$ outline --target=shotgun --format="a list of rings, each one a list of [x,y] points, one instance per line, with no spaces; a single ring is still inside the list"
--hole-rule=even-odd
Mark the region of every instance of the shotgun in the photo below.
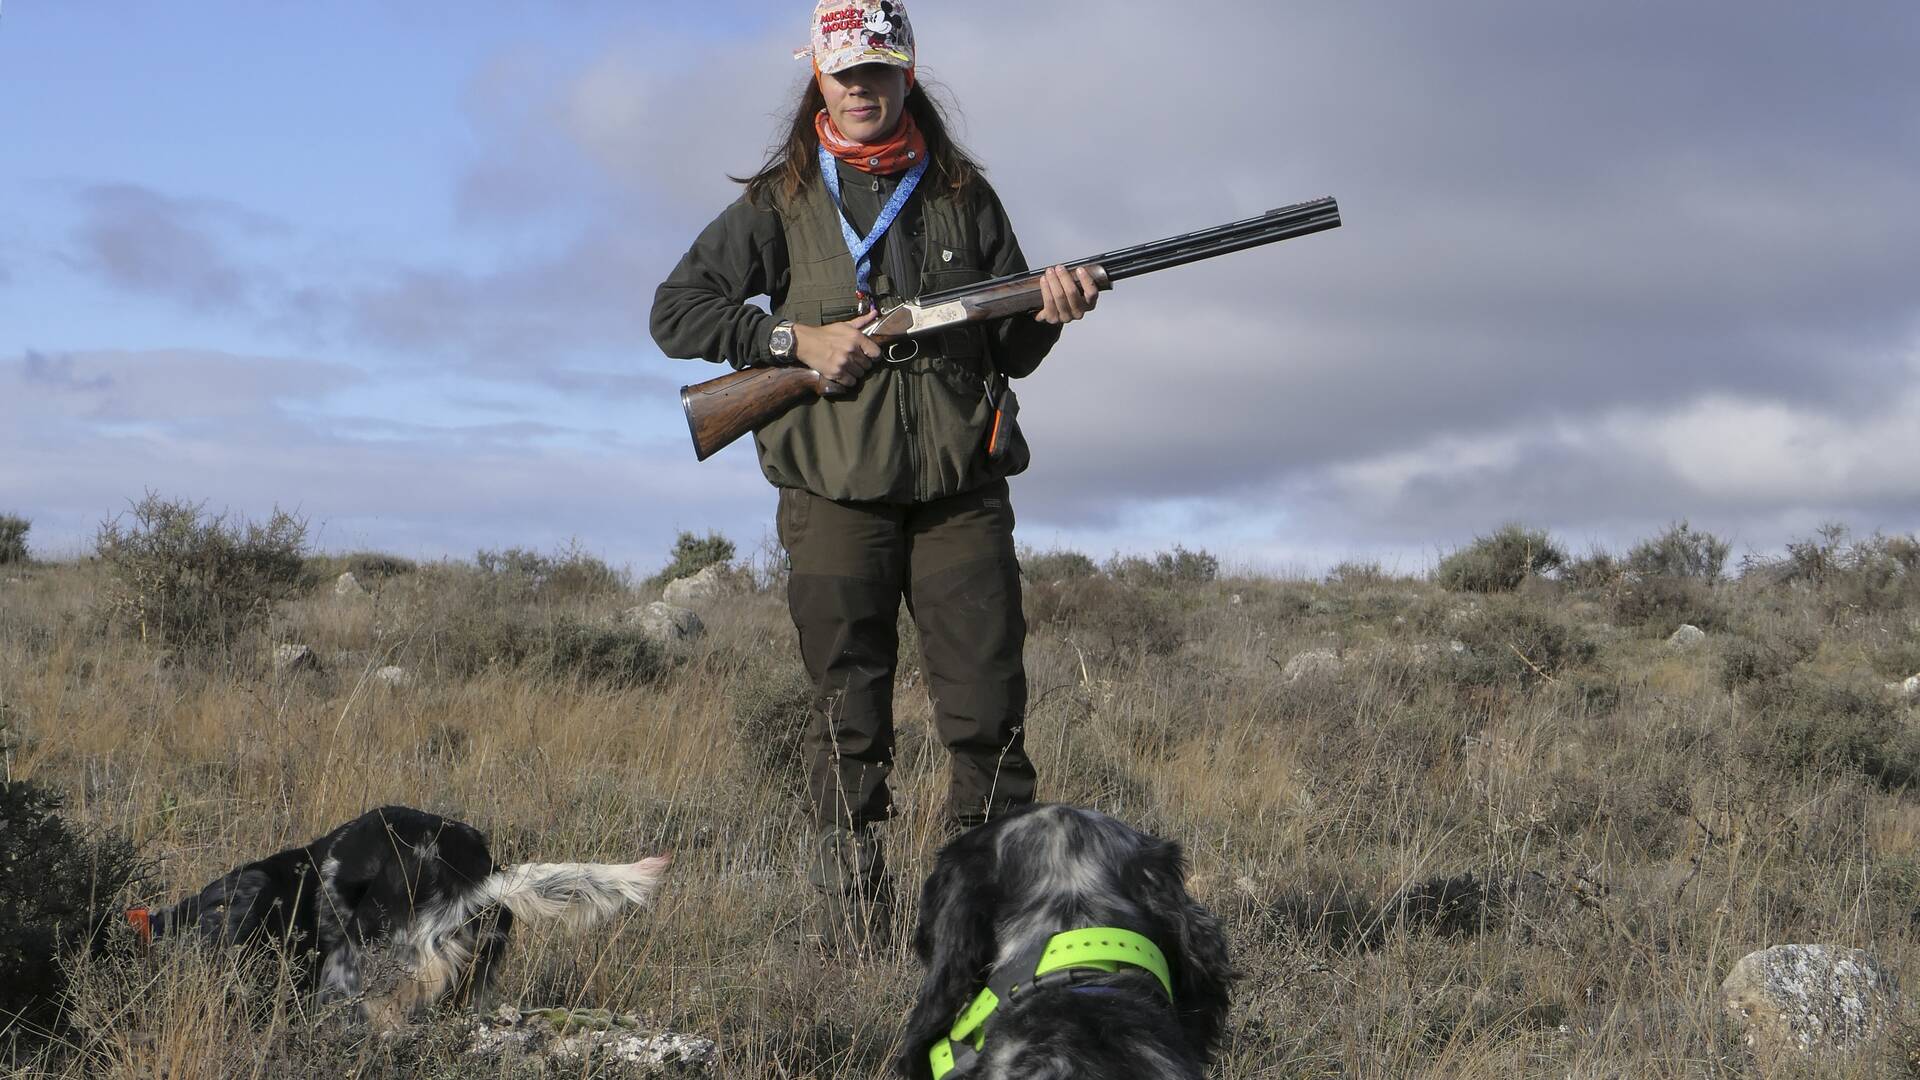
[[[1335,199],[1324,197],[1232,223],[1122,249],[1067,264],[1069,269],[1085,267],[1099,290],[1110,290],[1115,281],[1338,227],[1341,223]],[[800,402],[829,393],[822,377],[802,364],[751,367],[706,382],[682,387],[681,398],[698,460],[704,460],[748,431],[758,428]],[[888,346],[890,359],[905,360],[912,356],[892,357],[892,349],[916,336],[969,322],[985,321],[1038,310],[1043,304],[1039,270],[926,295],[891,308],[863,329],[874,340]]]

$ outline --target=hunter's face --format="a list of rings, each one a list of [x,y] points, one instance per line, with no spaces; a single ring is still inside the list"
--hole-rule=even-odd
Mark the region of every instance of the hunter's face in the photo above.
[[[866,143],[879,142],[891,136],[903,113],[907,87],[904,69],[884,64],[875,63],[860,65],[837,73],[821,75],[819,81],[829,115],[840,133],[851,140]]]

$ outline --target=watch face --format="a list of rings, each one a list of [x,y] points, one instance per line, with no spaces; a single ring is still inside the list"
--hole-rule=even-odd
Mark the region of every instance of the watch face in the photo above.
[[[773,329],[770,339],[770,352],[779,357],[786,357],[791,354],[794,342],[794,334],[790,325],[782,324]]]

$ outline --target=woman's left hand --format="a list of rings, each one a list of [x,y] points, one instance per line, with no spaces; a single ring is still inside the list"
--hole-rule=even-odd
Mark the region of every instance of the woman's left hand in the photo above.
[[[1057,325],[1079,320],[1097,305],[1099,291],[1087,269],[1083,267],[1076,268],[1070,273],[1064,266],[1056,265],[1046,269],[1040,278],[1044,304],[1035,316],[1036,321]]]

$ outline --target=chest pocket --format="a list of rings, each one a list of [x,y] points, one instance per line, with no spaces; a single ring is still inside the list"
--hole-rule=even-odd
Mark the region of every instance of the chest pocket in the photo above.
[[[817,326],[852,318],[856,311],[855,267],[838,227],[837,212],[820,184],[812,184],[792,201],[781,207],[789,267],[788,291],[774,314],[802,324]]]

